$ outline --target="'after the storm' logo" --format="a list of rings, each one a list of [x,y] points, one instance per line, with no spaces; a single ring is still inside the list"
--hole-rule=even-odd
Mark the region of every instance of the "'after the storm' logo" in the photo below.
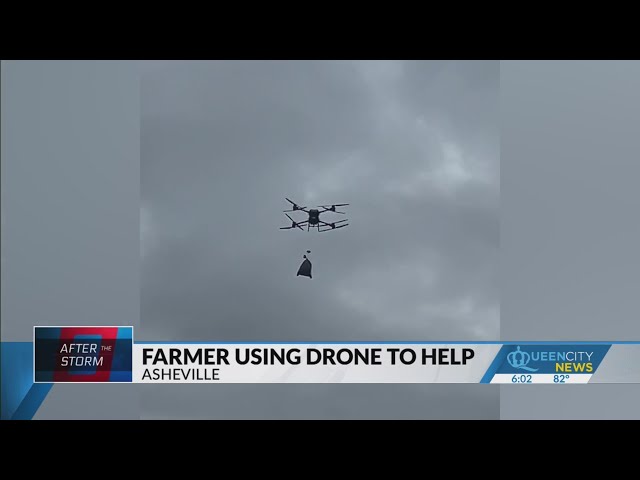
[[[101,327],[95,326],[63,327],[35,326],[34,331],[34,382],[52,383],[65,382],[132,382],[133,327],[112,326]]]

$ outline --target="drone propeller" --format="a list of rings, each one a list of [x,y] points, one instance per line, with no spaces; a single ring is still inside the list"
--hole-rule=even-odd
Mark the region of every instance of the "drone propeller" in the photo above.
[[[301,226],[297,224],[294,225],[289,227],[281,227],[278,229],[292,229],[297,227],[298,228],[301,230],[303,230]]]
[[[324,208],[324,211],[328,211],[334,213],[345,214],[345,212],[342,212],[336,211],[336,207],[341,206],[346,206],[350,204],[335,204],[333,205],[321,205],[316,208]]]
[[[301,230],[303,230],[301,226],[296,222],[287,214],[285,214],[292,222],[292,226],[290,227],[282,227],[279,229],[289,229],[297,227],[298,228]]]
[[[307,207],[301,207],[291,200],[285,197],[286,200],[293,205],[293,209],[284,211],[285,212],[291,212],[301,210],[303,210]]]

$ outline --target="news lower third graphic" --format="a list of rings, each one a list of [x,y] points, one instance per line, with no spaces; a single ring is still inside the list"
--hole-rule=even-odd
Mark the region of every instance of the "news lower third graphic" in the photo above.
[[[188,342],[134,341],[133,326],[70,327],[36,326],[32,342],[2,342],[2,419],[30,419],[34,416],[54,384],[77,383],[344,383],[463,383],[524,385],[547,384],[560,385],[607,383],[640,383],[640,341],[532,342],[393,341],[311,342]]]
[[[69,382],[90,382],[94,383],[111,382],[132,382],[133,327],[34,327],[34,382],[52,382],[56,383]]]

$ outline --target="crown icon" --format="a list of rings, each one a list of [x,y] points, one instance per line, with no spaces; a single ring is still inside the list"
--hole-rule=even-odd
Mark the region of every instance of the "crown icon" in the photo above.
[[[512,367],[517,368],[521,368],[525,367],[529,362],[531,358],[529,353],[521,351],[520,346],[517,346],[516,351],[509,353],[507,357],[509,363]]]

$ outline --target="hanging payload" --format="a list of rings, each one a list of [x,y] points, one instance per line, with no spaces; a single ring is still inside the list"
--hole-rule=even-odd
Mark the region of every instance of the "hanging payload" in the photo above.
[[[297,276],[304,276],[310,278],[312,278],[312,265],[307,255],[303,255],[304,260],[300,266],[297,273]],[[310,253],[309,249],[306,253]]]

